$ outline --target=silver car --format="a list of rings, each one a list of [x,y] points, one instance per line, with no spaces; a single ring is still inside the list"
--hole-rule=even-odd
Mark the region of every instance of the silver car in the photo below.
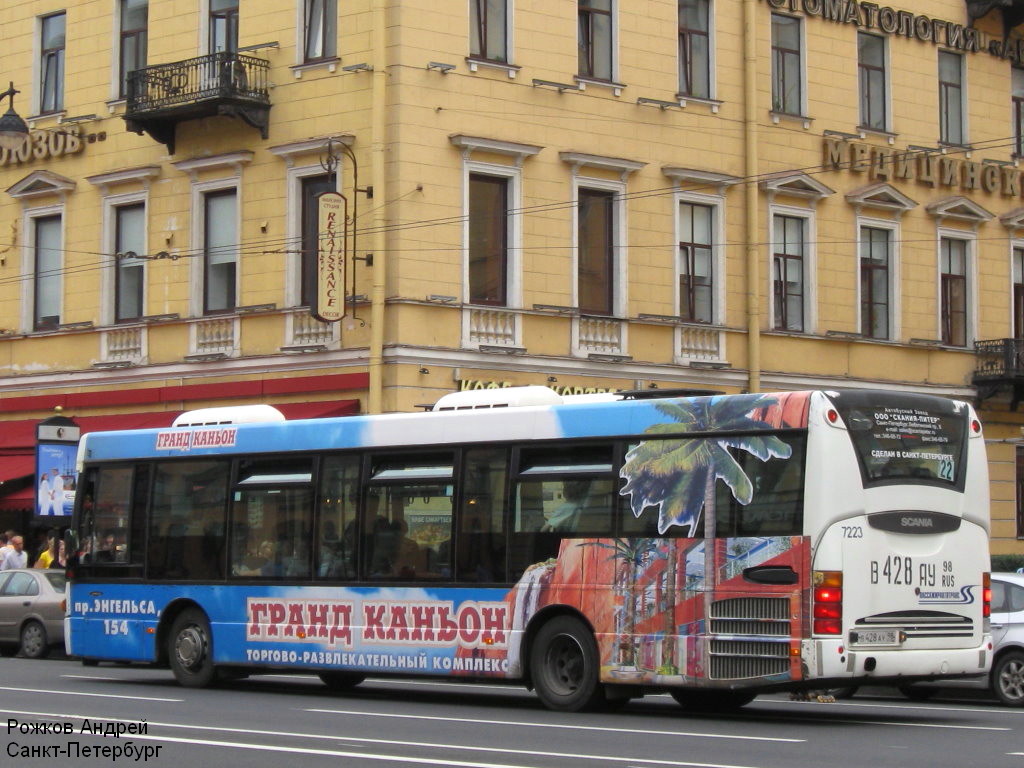
[[[65,574],[63,570],[51,569],[15,569],[0,572],[0,654],[11,655],[19,651],[27,658],[44,658],[53,646],[64,645],[63,622],[65,611]]]
[[[987,689],[1004,705],[1024,708],[1024,573],[992,573],[991,625],[994,653],[991,671],[988,676],[954,681],[950,680],[901,686],[900,691],[915,701],[930,698],[941,688],[969,688]]]

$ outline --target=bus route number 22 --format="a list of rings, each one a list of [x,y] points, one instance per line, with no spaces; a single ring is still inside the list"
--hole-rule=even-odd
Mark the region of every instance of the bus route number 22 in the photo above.
[[[933,563],[920,562],[916,564],[910,556],[890,555],[884,561],[870,560],[870,584],[883,584],[928,587],[936,587],[939,583],[939,577],[937,565]],[[944,561],[942,565],[943,571],[940,585],[948,587],[954,586],[952,572],[953,566],[951,561]]]

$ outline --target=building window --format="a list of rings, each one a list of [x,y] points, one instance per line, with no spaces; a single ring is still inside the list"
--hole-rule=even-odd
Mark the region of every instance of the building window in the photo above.
[[[802,56],[800,19],[779,14],[772,14],[772,109],[777,112],[799,116],[802,112]]]
[[[890,320],[891,271],[892,267],[892,234],[891,230],[869,227],[860,227],[860,291],[861,333],[864,337],[878,339],[891,339]]]
[[[1014,139],[1014,151],[1017,156],[1024,156],[1024,68],[1013,67],[1012,72],[1012,100]]]
[[[860,102],[860,114],[861,126],[884,131],[887,127],[887,104],[886,83],[887,79],[885,57],[885,39],[876,35],[858,32],[858,59]]]
[[[940,286],[941,340],[944,345],[963,347],[967,345],[967,274],[968,244],[966,240],[942,237],[940,243]]]
[[[964,144],[963,108],[963,59],[961,55],[940,50],[939,60],[940,141],[952,144]]]
[[[120,206],[115,209],[115,245],[117,256],[115,276],[115,322],[136,320],[143,315],[144,269],[145,261],[137,256],[145,253],[145,204],[138,204]]]
[[[503,63],[508,63],[507,32],[508,0],[470,0],[471,46],[471,56]]]
[[[806,220],[800,217],[776,215],[774,221],[773,284],[774,308],[774,330],[803,332],[804,328],[804,292],[805,288],[804,275],[806,254]]]
[[[1013,286],[1013,338],[1018,339],[1024,339],[1024,247],[1014,246],[1012,254]]]
[[[206,193],[203,200],[204,208],[204,314],[232,311],[236,305],[237,238],[237,195],[234,189]]]
[[[1016,505],[1016,537],[1019,539],[1024,539],[1024,448],[1016,447]]]
[[[608,191],[580,188],[578,192],[578,253],[577,282],[579,299],[578,304],[581,314],[614,315],[615,268],[614,249],[615,238],[614,193]]]
[[[127,95],[127,78],[129,72],[145,67],[147,59],[148,27],[148,0],[121,0],[120,7],[120,78],[119,95],[123,97]]]
[[[469,303],[507,306],[509,228],[508,223],[510,179],[473,173],[469,177],[469,197],[468,202],[469,218],[468,269]]]
[[[66,14],[61,13],[41,18],[40,93],[40,113],[56,112],[64,108],[65,33],[66,25]]]
[[[209,25],[209,52],[237,52],[238,46],[239,0],[210,0]]]
[[[337,57],[337,0],[305,0],[305,28],[304,61],[310,61]]]
[[[612,68],[612,53],[613,49],[612,30],[612,0],[578,0],[578,16],[579,76],[609,81],[613,79]]]
[[[57,215],[33,218],[34,269],[33,321],[33,330],[54,330],[59,326],[61,309],[62,229],[62,217]]]
[[[682,202],[680,207],[679,278],[679,315],[684,321],[710,324],[713,320],[713,246],[714,210],[713,206]]]
[[[322,193],[337,191],[334,174],[304,177],[300,179],[301,191],[301,231],[302,249],[299,303],[303,306],[310,306],[316,293],[316,267],[319,245],[319,215],[318,198]]]
[[[710,98],[710,0],[678,0],[680,94],[697,98]]]

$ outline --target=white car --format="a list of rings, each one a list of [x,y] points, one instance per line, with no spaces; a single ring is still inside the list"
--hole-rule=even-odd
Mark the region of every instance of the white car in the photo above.
[[[969,688],[987,689],[1005,706],[1024,707],[1024,573],[992,573],[991,628],[994,651],[992,667],[989,676],[955,681],[950,680],[901,686],[900,691],[910,698],[916,700],[923,700],[931,697],[942,688]]]

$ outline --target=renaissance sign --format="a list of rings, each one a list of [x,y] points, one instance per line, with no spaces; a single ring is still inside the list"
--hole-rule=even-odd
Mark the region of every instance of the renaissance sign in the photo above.
[[[344,298],[345,294],[344,273],[347,226],[347,199],[337,192],[324,192],[318,196],[318,243],[316,263],[316,279],[315,304],[312,309],[312,315],[323,322],[337,322],[345,315]]]
[[[873,3],[854,0],[762,0],[773,8],[820,18],[835,23],[852,25],[860,28],[878,31],[884,34],[911,38],[967,52],[986,51],[994,56],[1010,60],[1016,63],[1024,62],[1024,39],[1005,40],[991,36],[980,30],[960,24]]]
[[[900,150],[829,136],[824,137],[823,169],[828,170],[843,170],[863,174],[880,181],[912,180],[935,187],[959,188],[964,191],[979,190],[1007,197],[1023,197],[1022,171],[1008,165],[972,161],[935,152]]]

